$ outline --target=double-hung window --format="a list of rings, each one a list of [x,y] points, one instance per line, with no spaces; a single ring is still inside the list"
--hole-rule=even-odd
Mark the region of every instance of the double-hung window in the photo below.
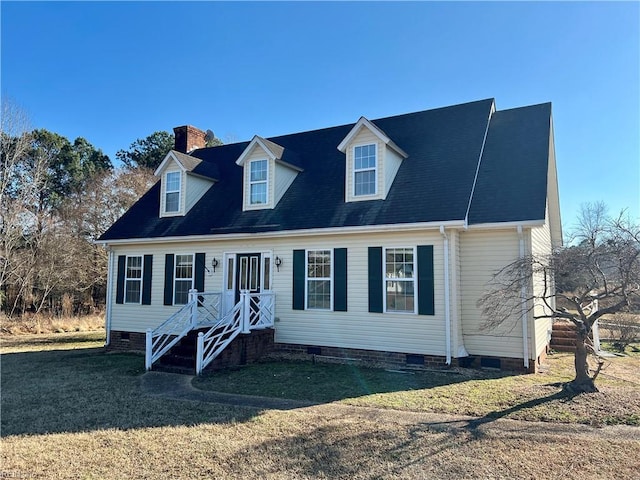
[[[408,312],[412,313],[416,311],[415,293],[416,289],[415,262],[415,253],[413,248],[387,248],[385,251],[384,261],[385,283],[385,297],[386,311],[391,312]]]
[[[166,174],[165,189],[165,213],[174,213],[179,212],[180,208],[181,179],[181,172],[169,172]]]
[[[377,169],[376,144],[371,144],[354,147],[354,196],[375,195],[377,188]]]
[[[192,254],[186,255],[176,255],[175,258],[174,293],[174,304],[178,305],[187,303],[189,290],[193,288],[194,282],[194,258]]]
[[[308,309],[332,310],[332,250],[307,250],[307,276],[306,280],[307,292],[306,300]]]
[[[249,186],[250,204],[253,205],[261,205],[267,203],[268,179],[268,164],[267,160],[255,160],[250,162],[250,177]]]
[[[125,303],[132,303],[139,304],[141,303],[143,268],[142,256],[128,256],[126,259],[125,284],[125,297],[124,299]]]

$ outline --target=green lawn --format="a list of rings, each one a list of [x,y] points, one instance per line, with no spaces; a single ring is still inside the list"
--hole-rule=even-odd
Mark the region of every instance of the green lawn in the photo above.
[[[401,372],[367,368],[356,365],[342,365],[296,361],[277,361],[260,363],[232,370],[210,373],[193,381],[197,388],[224,392],[277,397],[320,402],[340,401],[347,404],[475,416],[504,417],[523,420],[571,423],[640,425],[640,356],[620,357],[610,360],[597,382],[601,391],[597,394],[568,397],[563,393],[561,384],[573,378],[572,354],[555,354],[548,358],[548,372],[543,374],[513,375],[466,369],[460,369],[447,372]]]
[[[139,386],[145,360],[138,354],[104,354],[102,335],[80,333],[1,338],[2,476],[8,478],[103,479],[161,479],[243,478],[254,479],[404,479],[427,478],[451,479],[468,478],[635,478],[639,467],[640,445],[638,435],[602,429],[560,431],[511,423],[502,428],[488,421],[477,430],[465,428],[449,430],[418,413],[395,410],[389,404],[385,410],[345,408],[333,402],[318,406],[279,411],[167,399],[146,395]],[[510,398],[510,393],[492,391],[510,378],[468,378],[447,375],[434,382],[423,377],[339,366],[340,376],[332,365],[279,365],[287,372],[273,378],[276,368],[267,364],[255,366],[254,375],[262,369],[263,384],[280,385],[301,381],[292,372],[304,374],[318,382],[324,371],[324,385],[333,378],[336,382],[319,402],[341,397],[339,402],[371,404],[379,399],[402,399],[404,409],[443,388],[465,388],[478,393],[463,400],[475,405],[493,396]],[[616,390],[629,382],[603,376],[603,386]],[[439,403],[460,405],[467,393],[453,394]],[[224,373],[231,380],[236,375],[249,375],[254,367]],[[217,374],[197,382],[219,384],[223,377]],[[538,376],[520,376],[512,380],[529,384]],[[515,404],[496,400],[503,409]],[[259,393],[276,395],[265,387]],[[323,384],[313,383],[315,391]]]

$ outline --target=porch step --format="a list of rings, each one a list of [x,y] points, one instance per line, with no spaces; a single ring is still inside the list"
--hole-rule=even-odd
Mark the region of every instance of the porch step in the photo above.
[[[154,363],[152,370],[170,373],[178,373],[191,375],[195,375],[195,368],[197,348],[197,337],[199,332],[204,330],[192,330],[164,355]]]
[[[553,350],[561,352],[575,352],[576,328],[573,323],[565,321],[557,321],[553,323],[552,329],[552,333],[550,342],[550,346]]]

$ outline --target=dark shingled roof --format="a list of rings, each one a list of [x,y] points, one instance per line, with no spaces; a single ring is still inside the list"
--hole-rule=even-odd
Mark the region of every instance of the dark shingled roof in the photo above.
[[[468,218],[470,224],[544,219],[547,194],[547,182],[551,120],[551,103],[537,105],[495,112],[491,120]]]
[[[102,236],[101,240],[296,230],[302,229],[465,220],[493,100],[486,100],[385,118],[371,121],[407,153],[385,200],[345,202],[345,155],[336,149],[355,124],[268,138],[296,158],[294,164],[302,169],[274,209],[242,211],[242,168],[235,163],[250,142],[245,142],[196,150],[190,154],[215,170],[217,183],[208,190],[194,207],[183,217],[159,218],[160,184],[154,186]],[[470,223],[496,222],[518,220],[544,219],[550,120],[550,105],[546,104],[497,112],[492,117],[469,216]]]

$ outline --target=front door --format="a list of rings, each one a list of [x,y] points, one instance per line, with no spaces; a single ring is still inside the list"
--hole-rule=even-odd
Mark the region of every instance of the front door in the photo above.
[[[235,304],[239,301],[241,290],[247,290],[251,293],[257,293],[261,292],[261,253],[251,253],[249,254],[237,254],[236,259],[236,277]]]

